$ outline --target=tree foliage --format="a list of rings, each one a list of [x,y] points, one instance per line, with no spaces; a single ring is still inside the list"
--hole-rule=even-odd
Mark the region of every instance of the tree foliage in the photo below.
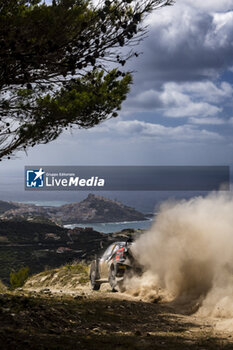
[[[80,128],[90,128],[108,118],[117,116],[117,111],[120,110],[122,101],[126,98],[132,79],[130,72],[123,70],[127,60],[138,55],[133,49],[143,38],[146,32],[143,23],[144,17],[154,9],[171,4],[173,0],[148,0],[134,1],[130,0],[102,1],[95,7],[90,0],[55,0],[49,5],[40,0],[0,0],[0,143],[0,158],[7,156],[15,152],[40,143],[46,143],[57,138],[65,128],[76,125]]]
[[[10,274],[10,284],[12,289],[19,288],[23,286],[27,279],[29,275],[29,268],[28,266],[20,268],[17,272],[12,271]]]

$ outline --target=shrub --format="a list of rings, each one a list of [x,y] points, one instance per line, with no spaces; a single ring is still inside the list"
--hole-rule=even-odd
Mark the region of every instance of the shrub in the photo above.
[[[65,268],[69,270],[71,273],[72,274],[83,274],[87,275],[88,273],[88,265],[84,264],[83,262],[79,263],[78,262],[74,262],[72,265],[70,264],[65,265]]]
[[[29,275],[29,268],[28,266],[20,268],[18,271],[14,272],[13,270],[10,274],[10,284],[12,289],[18,288],[23,286]]]
[[[7,289],[7,287],[3,284],[1,280],[0,281],[0,292],[8,290]]]

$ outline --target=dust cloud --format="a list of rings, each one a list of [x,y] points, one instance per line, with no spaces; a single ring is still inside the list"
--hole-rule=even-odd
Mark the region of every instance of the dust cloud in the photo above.
[[[144,269],[142,276],[134,276],[126,280],[126,287],[128,291],[145,299],[164,300],[176,303],[181,309],[184,305],[186,312],[192,313],[196,312],[202,316],[224,317],[233,318],[233,196],[229,193],[220,192],[211,194],[206,197],[196,197],[189,200],[177,201],[169,201],[162,204],[151,229],[136,240],[132,247],[133,254]]]

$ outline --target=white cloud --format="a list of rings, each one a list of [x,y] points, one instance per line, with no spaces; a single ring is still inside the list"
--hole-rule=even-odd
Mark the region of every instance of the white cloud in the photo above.
[[[182,117],[201,116],[205,117],[215,115],[220,112],[221,112],[221,108],[214,105],[208,103],[201,99],[199,101],[195,101],[192,96],[185,93],[185,86],[183,89],[183,86],[175,83],[168,83],[164,85],[164,91],[161,93],[160,98],[163,103],[164,107],[164,115],[171,117]]]
[[[129,120],[125,121],[121,120],[109,120],[109,121],[93,129],[90,129],[89,132],[94,133],[113,133],[116,137],[116,135],[124,137],[133,138],[143,137],[150,138],[156,138],[157,140],[166,142],[170,140],[179,142],[186,141],[200,141],[211,140],[215,141],[223,139],[218,133],[210,131],[203,129],[201,130],[196,127],[192,125],[187,124],[173,127],[169,126],[165,126],[160,124],[151,123],[137,120]]]
[[[223,82],[216,84],[210,81],[205,81],[201,82],[177,83],[173,82],[165,83],[161,90],[150,89],[139,93],[135,96],[129,98],[123,110],[128,113],[147,112],[158,112],[168,117],[174,117],[178,118],[183,117],[194,117],[198,118],[215,117],[208,124],[213,124],[216,120],[216,124],[220,124],[220,119],[216,118],[217,115],[223,110],[223,106],[228,104],[232,105],[233,93],[232,87],[228,82]]]
[[[215,49],[219,49],[223,48],[231,47],[233,28],[233,11],[229,11],[231,12],[221,13],[217,13],[213,14],[212,26],[212,30],[209,31],[206,36],[205,41],[205,45],[208,47]]]
[[[160,79],[163,82],[171,80],[176,81],[194,81],[206,79],[207,77],[216,78],[221,74],[223,69],[227,69],[232,65],[233,45],[232,47],[233,29],[233,0],[227,1],[177,0],[174,6],[164,8],[158,11],[154,11],[149,20],[149,38],[143,43],[145,56],[144,72],[148,72],[146,79],[153,84]]]
[[[144,91],[138,95],[137,96],[134,102],[135,103],[136,101],[137,105],[142,105],[148,109],[155,108],[156,108],[161,105],[160,95],[159,92],[152,89],[149,90],[145,91]]]
[[[216,117],[201,118],[191,117],[190,119],[189,117],[189,122],[195,124],[204,125],[219,125],[226,124],[226,121],[223,119]]]
[[[213,16],[213,23],[215,26],[216,33],[217,32],[218,32],[225,27],[229,25],[232,26],[233,15],[233,11],[228,11],[230,12],[219,13],[215,13]]]
[[[217,103],[222,102],[227,100],[225,99],[231,99],[233,95],[233,90],[232,86],[228,83],[224,81],[217,85],[210,81],[203,81],[199,82],[193,82],[178,84],[173,85],[174,88],[184,93],[188,93],[192,95],[193,98],[196,98],[201,99],[205,101]]]
[[[188,5],[196,8],[204,12],[204,11],[208,12],[215,11],[227,11],[231,9],[233,5],[233,1],[231,0],[220,0],[222,1],[216,0],[194,0],[196,1],[190,0],[178,0],[180,4],[188,4]]]

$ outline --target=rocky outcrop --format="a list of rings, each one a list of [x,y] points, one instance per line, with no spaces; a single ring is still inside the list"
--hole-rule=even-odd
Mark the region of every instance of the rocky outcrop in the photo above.
[[[61,218],[63,223],[89,223],[93,222],[97,223],[104,222],[114,222],[133,221],[146,220],[145,215],[132,208],[125,205],[117,201],[111,200],[97,195],[89,194],[86,199],[78,203],[67,204],[60,207],[55,215],[57,217]]]

